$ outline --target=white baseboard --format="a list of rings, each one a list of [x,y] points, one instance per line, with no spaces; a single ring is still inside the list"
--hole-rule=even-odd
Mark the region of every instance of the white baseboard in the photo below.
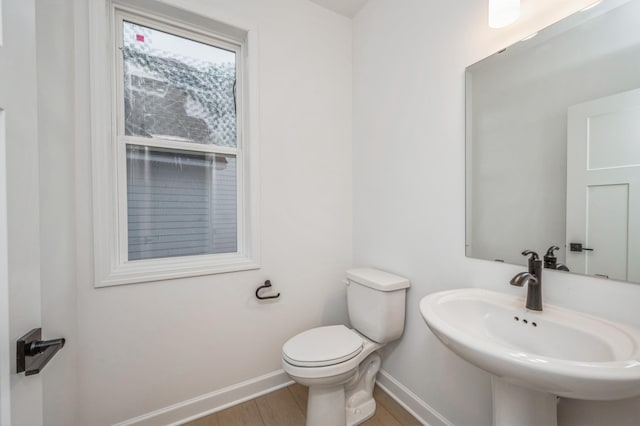
[[[113,426],[176,426],[258,397],[294,383],[283,370],[277,370],[271,373],[209,393],[121,422]]]
[[[454,426],[448,420],[398,381],[385,370],[380,370],[377,377],[377,385],[411,414],[426,426]]]
[[[271,373],[261,376],[206,394],[118,423],[113,426],[177,426],[204,416],[217,412],[282,388],[294,383],[283,370],[277,370]],[[377,385],[410,413],[426,426],[454,426],[448,420],[398,381],[385,370],[380,370],[377,379]]]

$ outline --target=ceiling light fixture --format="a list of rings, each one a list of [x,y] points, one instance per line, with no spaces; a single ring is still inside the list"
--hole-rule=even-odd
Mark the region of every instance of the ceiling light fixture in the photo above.
[[[489,0],[488,17],[488,25],[492,28],[502,28],[516,21],[520,14],[520,0]]]

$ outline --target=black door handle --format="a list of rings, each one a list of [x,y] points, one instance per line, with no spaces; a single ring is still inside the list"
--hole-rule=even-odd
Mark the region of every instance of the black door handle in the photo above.
[[[583,247],[582,243],[570,243],[570,251],[574,252],[593,251],[595,250],[593,248],[589,248]]]
[[[26,376],[38,374],[53,357],[65,344],[65,339],[61,338],[45,341],[41,340],[41,328],[37,328],[32,330],[17,340],[17,352],[16,357],[17,373],[24,372]]]

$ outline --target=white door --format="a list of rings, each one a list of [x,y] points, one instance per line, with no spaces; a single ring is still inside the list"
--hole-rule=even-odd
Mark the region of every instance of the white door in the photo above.
[[[35,0],[0,0],[1,19],[0,30],[0,339],[0,426],[42,426],[42,388],[41,375],[28,376],[16,374],[16,340],[30,330],[41,326],[40,299],[38,181],[35,25]]]
[[[566,262],[571,271],[594,275],[601,275],[616,279],[640,282],[640,89],[598,99],[570,107],[568,111],[567,190],[567,243]],[[581,243],[584,248],[593,249],[580,252],[571,250],[570,243]]]

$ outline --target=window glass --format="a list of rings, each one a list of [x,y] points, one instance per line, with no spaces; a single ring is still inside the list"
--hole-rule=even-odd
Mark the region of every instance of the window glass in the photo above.
[[[178,36],[124,20],[123,25],[124,111],[124,132],[127,136],[150,137],[229,147],[237,147],[236,135],[237,131],[235,98],[236,66],[235,52]]]
[[[127,145],[128,250],[129,260],[222,253],[232,253],[237,251],[237,204],[236,181],[236,157],[232,155],[179,151],[133,145]]]

